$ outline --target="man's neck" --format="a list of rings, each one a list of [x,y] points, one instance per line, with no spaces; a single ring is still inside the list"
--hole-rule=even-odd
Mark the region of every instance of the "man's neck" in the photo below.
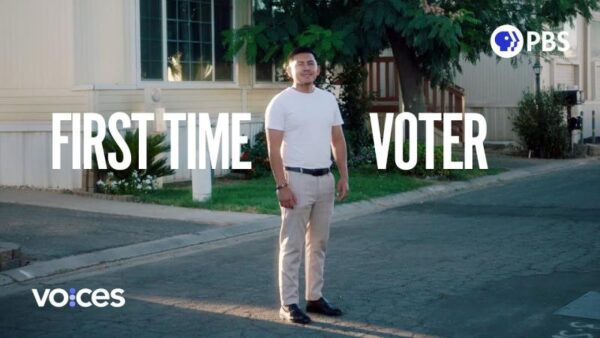
[[[292,87],[293,88],[298,91],[304,93],[311,93],[314,91],[315,87],[313,83],[305,84],[298,84],[294,83]]]

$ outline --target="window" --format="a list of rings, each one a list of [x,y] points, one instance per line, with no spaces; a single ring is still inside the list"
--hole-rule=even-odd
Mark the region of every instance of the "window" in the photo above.
[[[259,58],[257,56],[257,62],[255,65],[255,69],[256,81],[259,82],[273,82],[274,80],[274,68],[275,68],[273,63],[261,63]]]
[[[283,65],[278,67],[275,63],[263,63],[259,62],[260,53],[257,57],[257,62],[255,66],[255,76],[257,82],[286,82],[289,80],[287,76],[284,71]]]
[[[222,44],[221,33],[233,27],[232,0],[140,0],[140,43],[141,79],[175,82],[188,81],[233,81],[233,67],[232,62],[224,61],[225,49]]]
[[[279,67],[277,62],[261,62],[265,55],[263,51],[259,48],[257,54],[255,68],[255,78],[256,82],[283,82],[287,80],[286,75],[281,65]],[[278,5],[274,4],[273,1],[263,0],[252,0],[253,11],[252,16],[254,22],[269,22],[273,20],[275,14],[278,9]]]

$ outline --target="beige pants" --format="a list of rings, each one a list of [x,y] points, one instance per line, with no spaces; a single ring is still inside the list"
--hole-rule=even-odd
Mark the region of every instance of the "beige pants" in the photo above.
[[[334,184],[334,178],[332,174],[317,176],[288,171],[286,174],[288,183],[296,198],[297,203],[293,209],[281,208],[282,218],[282,223],[280,231],[280,246],[278,270],[280,299],[282,305],[299,304],[298,290],[299,282],[299,271],[303,249],[305,250],[305,269],[306,289],[305,296],[306,300],[318,300],[322,295],[321,291],[324,283],[324,264],[329,232],[329,225],[333,209],[335,193]]]

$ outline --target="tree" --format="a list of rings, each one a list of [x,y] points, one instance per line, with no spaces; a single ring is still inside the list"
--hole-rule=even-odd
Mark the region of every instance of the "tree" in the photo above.
[[[445,86],[452,83],[463,59],[475,64],[482,54],[493,55],[488,39],[495,28],[504,24],[511,24],[523,31],[537,31],[558,26],[572,19],[578,14],[589,19],[592,11],[599,8],[598,0],[406,0],[305,0],[301,1],[283,0],[254,0],[255,24],[225,33],[225,41],[230,58],[245,47],[247,62],[251,64],[258,62],[281,62],[294,46],[310,46],[330,65],[360,63],[378,54],[386,47],[391,47],[399,74],[401,89],[406,110],[415,113],[424,111],[423,80],[428,79],[435,85]]]

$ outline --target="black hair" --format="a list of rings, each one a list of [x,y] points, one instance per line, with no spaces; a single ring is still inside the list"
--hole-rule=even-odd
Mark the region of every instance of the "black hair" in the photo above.
[[[297,47],[288,54],[287,61],[288,64],[292,61],[295,55],[304,53],[308,53],[312,54],[315,59],[316,60],[317,60],[317,56],[313,49],[312,49],[308,47]]]

